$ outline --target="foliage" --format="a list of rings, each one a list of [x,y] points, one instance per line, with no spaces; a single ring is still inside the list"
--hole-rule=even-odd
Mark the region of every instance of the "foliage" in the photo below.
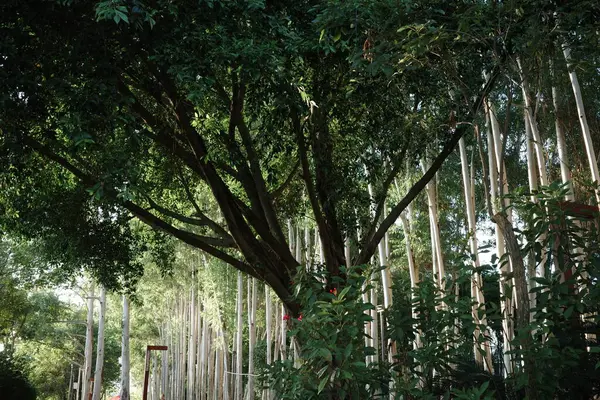
[[[515,354],[519,360],[529,357],[535,362],[533,374],[525,374],[520,368],[513,380],[516,389],[535,384],[543,397],[553,396],[560,399],[588,399],[600,394],[600,375],[598,371],[600,349],[595,338],[599,321],[600,290],[597,286],[597,280],[600,275],[600,249],[598,245],[598,209],[564,201],[566,188],[557,182],[533,194],[534,202],[529,199],[530,193],[517,194],[512,197],[514,206],[525,218],[526,226],[520,233],[524,245],[522,250],[524,255],[533,252],[536,268],[544,273],[530,278],[536,284],[530,291],[535,293],[536,305],[532,310],[532,320],[525,332],[519,332],[515,340],[515,345],[519,344],[527,334],[534,337],[533,345],[529,348],[517,348]]]
[[[475,330],[480,329],[484,334],[479,336],[479,343],[489,340],[487,327],[474,323],[472,312],[472,300],[469,293],[470,282],[473,269],[469,265],[470,258],[463,256],[464,262],[456,274],[456,280],[447,281],[443,292],[434,286],[431,277],[426,277],[411,294],[410,288],[405,285],[410,282],[406,276],[397,276],[395,282],[397,288],[394,304],[388,318],[390,326],[389,337],[397,342],[398,354],[394,368],[397,374],[396,389],[409,399],[437,398],[460,392],[464,396],[475,393],[482,388],[481,393],[492,393],[486,387],[504,393],[502,380],[490,374],[474,361],[473,346],[476,341]],[[412,346],[417,335],[420,339],[420,346]],[[458,297],[455,291],[458,286]],[[481,316],[484,310],[479,310]]]
[[[0,72],[2,137],[0,143],[0,184],[9,188],[0,198],[2,228],[41,241],[52,264],[72,272],[83,265],[108,286],[118,288],[140,278],[141,266],[135,261],[148,244],[148,236],[132,227],[131,216],[147,226],[204,251],[269,284],[286,303],[291,295],[290,279],[296,265],[283,232],[287,219],[314,218],[321,231],[325,262],[333,277],[344,263],[343,237],[355,235],[357,225],[366,227],[354,241],[352,264],[366,264],[376,251],[376,245],[402,209],[423,189],[426,180],[418,181],[404,203],[399,203],[381,225],[379,220],[393,177],[425,153],[424,143],[436,142],[431,154],[438,156],[432,171],[439,168],[466,129],[449,130],[447,120],[451,110],[466,120],[473,120],[483,93],[481,70],[491,71],[503,61],[505,33],[515,17],[511,6],[435,1],[397,6],[394,2],[282,1],[277,2],[183,1],[32,1],[9,0],[0,6],[0,30],[11,39],[2,44],[3,63]],[[369,183],[374,189],[373,200],[366,195]],[[460,94],[466,101],[456,101],[449,92]],[[287,304],[297,314],[297,304]],[[487,18],[497,11],[500,18]]]
[[[8,351],[0,351],[0,393],[2,393],[2,398],[8,400],[32,400],[36,399],[36,391],[34,387],[27,377],[26,366],[25,362],[22,359],[16,358]]]
[[[367,314],[374,306],[363,301],[362,295],[370,289],[360,268],[341,268],[345,278],[334,277],[329,290],[322,284],[328,279],[325,271],[308,272],[300,268],[294,282],[296,299],[302,306],[301,319],[288,319],[291,324],[290,337],[301,347],[299,360],[296,365],[293,360],[277,361],[268,368],[264,382],[282,399],[356,399],[371,398],[376,393],[388,390],[389,373],[386,366],[376,363],[366,364],[366,357],[375,354],[375,348],[365,346],[365,337],[364,326],[372,318]]]

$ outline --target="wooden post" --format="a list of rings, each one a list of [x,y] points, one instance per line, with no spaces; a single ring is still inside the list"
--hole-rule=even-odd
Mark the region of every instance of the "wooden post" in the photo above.
[[[168,350],[168,346],[152,345],[148,345],[147,347],[145,361],[144,383],[143,388],[143,400],[147,400],[148,385],[149,379],[150,352],[154,350],[159,351],[164,351]]]

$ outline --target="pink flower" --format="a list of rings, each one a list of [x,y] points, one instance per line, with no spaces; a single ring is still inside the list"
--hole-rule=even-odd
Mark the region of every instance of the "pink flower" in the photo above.
[[[302,321],[302,314],[300,314],[300,315],[297,319],[298,321]]]
[[[286,321],[290,320],[290,315],[286,314],[283,316],[283,320]]]

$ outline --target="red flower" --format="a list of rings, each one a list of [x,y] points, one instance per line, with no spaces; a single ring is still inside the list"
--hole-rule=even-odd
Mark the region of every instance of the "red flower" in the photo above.
[[[335,288],[328,291],[335,296],[337,296],[337,289]]]
[[[302,314],[300,314],[300,315],[297,319],[298,321],[302,321]]]
[[[283,316],[283,320],[286,321],[290,320],[290,315],[286,314]]]

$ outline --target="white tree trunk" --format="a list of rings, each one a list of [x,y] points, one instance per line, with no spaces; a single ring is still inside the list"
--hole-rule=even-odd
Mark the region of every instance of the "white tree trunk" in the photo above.
[[[525,114],[531,130],[534,141],[534,145],[537,162],[540,183],[544,186],[548,185],[548,181],[547,176],[543,145],[536,120],[534,115],[533,108],[529,94],[529,86],[521,64],[520,59],[517,58],[517,62],[521,75],[521,86],[525,104]]]
[[[101,289],[100,304],[100,312],[98,326],[98,339],[97,346],[96,365],[94,377],[94,383],[92,400],[100,400],[101,396],[102,382],[104,359],[104,331],[106,308],[106,290],[103,286]]]
[[[248,400],[254,400],[255,396],[254,386],[255,382],[254,375],[254,350],[256,343],[256,319],[257,297],[257,282],[255,278],[251,278],[252,282],[251,300],[249,314],[249,342],[248,365]]]
[[[350,239],[348,236],[345,238],[344,247],[344,253],[345,257],[346,267],[350,267],[351,265],[351,254]]]
[[[372,320],[373,320],[370,325],[370,335],[372,339],[372,345],[375,350],[375,354],[371,357],[370,362],[374,363],[379,361],[379,342],[378,315],[377,308],[378,304],[377,297],[376,283],[374,280],[376,277],[374,273],[371,280],[370,303],[375,307],[370,312]]]
[[[441,246],[441,238],[438,220],[437,199],[435,187],[435,182],[429,182],[426,187],[430,219],[430,226],[432,233],[432,244],[434,248],[433,254],[435,264],[434,268],[437,273],[436,281],[439,288],[443,290],[444,286],[445,270],[444,259]],[[421,159],[421,167],[424,173],[429,169],[429,165],[427,161]]]
[[[265,314],[266,336],[266,365],[270,366],[272,362],[272,304],[270,292],[269,288],[265,283],[264,287],[265,295]],[[270,392],[268,388],[263,391],[263,400],[266,400],[270,399]]]
[[[213,363],[210,364],[214,367],[213,377],[214,381],[212,398],[215,400],[219,400],[220,385],[221,365],[222,365],[221,354],[222,352],[220,348],[219,349],[218,337],[215,336],[214,345],[213,344],[215,354]]]
[[[419,275],[414,261],[414,257],[410,240],[410,223],[404,212],[400,216],[401,222],[405,236],[405,241],[411,284],[411,304],[415,299],[415,294],[414,292],[417,288],[420,281]],[[415,330],[415,339],[413,343],[413,349],[418,349],[421,345],[421,339],[419,330]],[[416,320],[417,318],[416,310],[411,306],[412,317]]]
[[[282,317],[280,313],[281,308],[278,301],[276,301],[274,309],[275,327],[273,338],[274,346],[273,344],[274,349],[273,354],[273,360],[276,361],[280,359],[280,349],[281,345],[280,340],[280,328]]]
[[[508,353],[511,349],[510,342],[512,339],[512,302],[507,293],[506,286],[512,284],[511,280],[506,278],[510,271],[510,264],[507,260],[500,268],[499,286],[501,299],[502,323],[503,330],[502,333],[504,346],[503,350],[504,367],[505,377],[512,374],[512,357]],[[493,212],[497,212],[497,197],[499,193],[498,182],[498,169],[499,162],[496,157],[497,153],[496,149],[496,145],[493,133],[493,114],[487,101],[485,104],[487,132],[487,143],[490,185],[490,194]],[[506,251],[504,239],[499,228],[494,226],[496,246],[496,253],[498,260],[502,260]]]
[[[126,295],[122,295],[123,306],[122,329],[122,338],[121,365],[122,363],[121,372],[121,383],[120,400],[130,400],[130,361],[129,338],[130,318],[129,301]]]
[[[480,266],[478,252],[478,245],[476,233],[476,219],[473,193],[471,189],[471,177],[469,173],[468,163],[464,138],[459,139],[459,149],[460,153],[465,200],[468,225],[468,232],[471,254],[474,256],[473,261],[473,269],[478,270]],[[485,306],[485,301],[482,288],[483,286],[483,280],[480,273],[474,272],[471,281],[471,296],[476,302],[473,306],[472,312],[474,320],[477,324],[481,324],[487,327],[487,322],[485,316],[480,320],[478,316],[478,309]],[[484,368],[489,372],[492,372],[491,356],[489,346],[485,341],[483,345],[475,344],[474,352],[476,361],[484,364]],[[480,340],[481,333],[479,329],[475,329],[475,340]],[[484,359],[484,353],[488,356],[485,363],[483,363]]]
[[[564,56],[569,69],[569,76],[574,95],[575,97],[579,120],[584,140],[585,147],[591,174],[592,181],[593,181],[600,185],[600,175],[597,161],[593,145],[591,134],[586,115],[582,95],[580,86],[576,72],[572,66],[571,51],[568,45],[565,43],[562,47]],[[600,190],[595,190],[597,204],[600,204]]]
[[[209,348],[207,367],[207,378],[206,389],[207,399],[214,399],[214,388],[215,372],[215,368],[216,348],[214,344],[213,332],[212,329],[209,329],[208,338],[208,350]]]
[[[566,185],[568,189],[568,191],[565,196],[565,200],[570,201],[575,201],[571,177],[571,173],[569,165],[569,161],[565,137],[560,117],[560,113],[558,95],[558,91],[554,81],[551,90],[554,112],[555,129],[557,138],[557,147],[561,173],[561,182]],[[550,61],[551,72],[554,78],[554,70],[552,61]]]
[[[305,260],[303,258],[302,243],[300,231],[301,233],[301,231],[299,227],[300,226],[296,226],[295,231],[295,256],[301,265],[305,264]]]
[[[82,387],[84,376],[84,370],[81,368],[79,368],[78,371],[78,377],[76,389],[75,388],[76,394],[76,399],[80,399],[80,392]]]
[[[287,313],[283,304],[281,306],[281,345],[280,349],[281,355],[281,360],[287,360],[287,322],[285,318],[287,314]]]
[[[209,348],[210,338],[209,325],[207,317],[205,315],[202,331],[202,346],[201,365],[200,364],[201,371],[200,373],[201,377],[201,383],[200,387],[201,399],[206,399],[208,395],[209,387],[207,384],[208,381],[209,359],[210,346]]]
[[[192,273],[191,296],[190,315],[189,319],[190,330],[188,350],[188,368],[186,385],[187,383],[187,400],[194,400],[194,384],[195,376],[196,346],[198,339],[197,323],[196,319],[197,317],[195,285],[196,275],[194,271]]]
[[[237,312],[236,347],[236,363],[235,390],[234,395],[236,400],[242,400],[243,394],[242,366],[243,360],[242,348],[243,334],[243,278],[242,273],[238,270],[237,283],[237,306],[236,304]]]
[[[87,299],[87,305],[86,336],[84,355],[85,358],[84,367],[82,374],[82,381],[81,400],[87,400],[90,398],[91,390],[92,368],[93,349],[94,323],[93,313],[94,309],[94,284],[92,281],[89,295]]]
[[[306,270],[310,270],[312,264],[311,245],[310,230],[307,225],[304,229],[304,254],[305,264]]]

